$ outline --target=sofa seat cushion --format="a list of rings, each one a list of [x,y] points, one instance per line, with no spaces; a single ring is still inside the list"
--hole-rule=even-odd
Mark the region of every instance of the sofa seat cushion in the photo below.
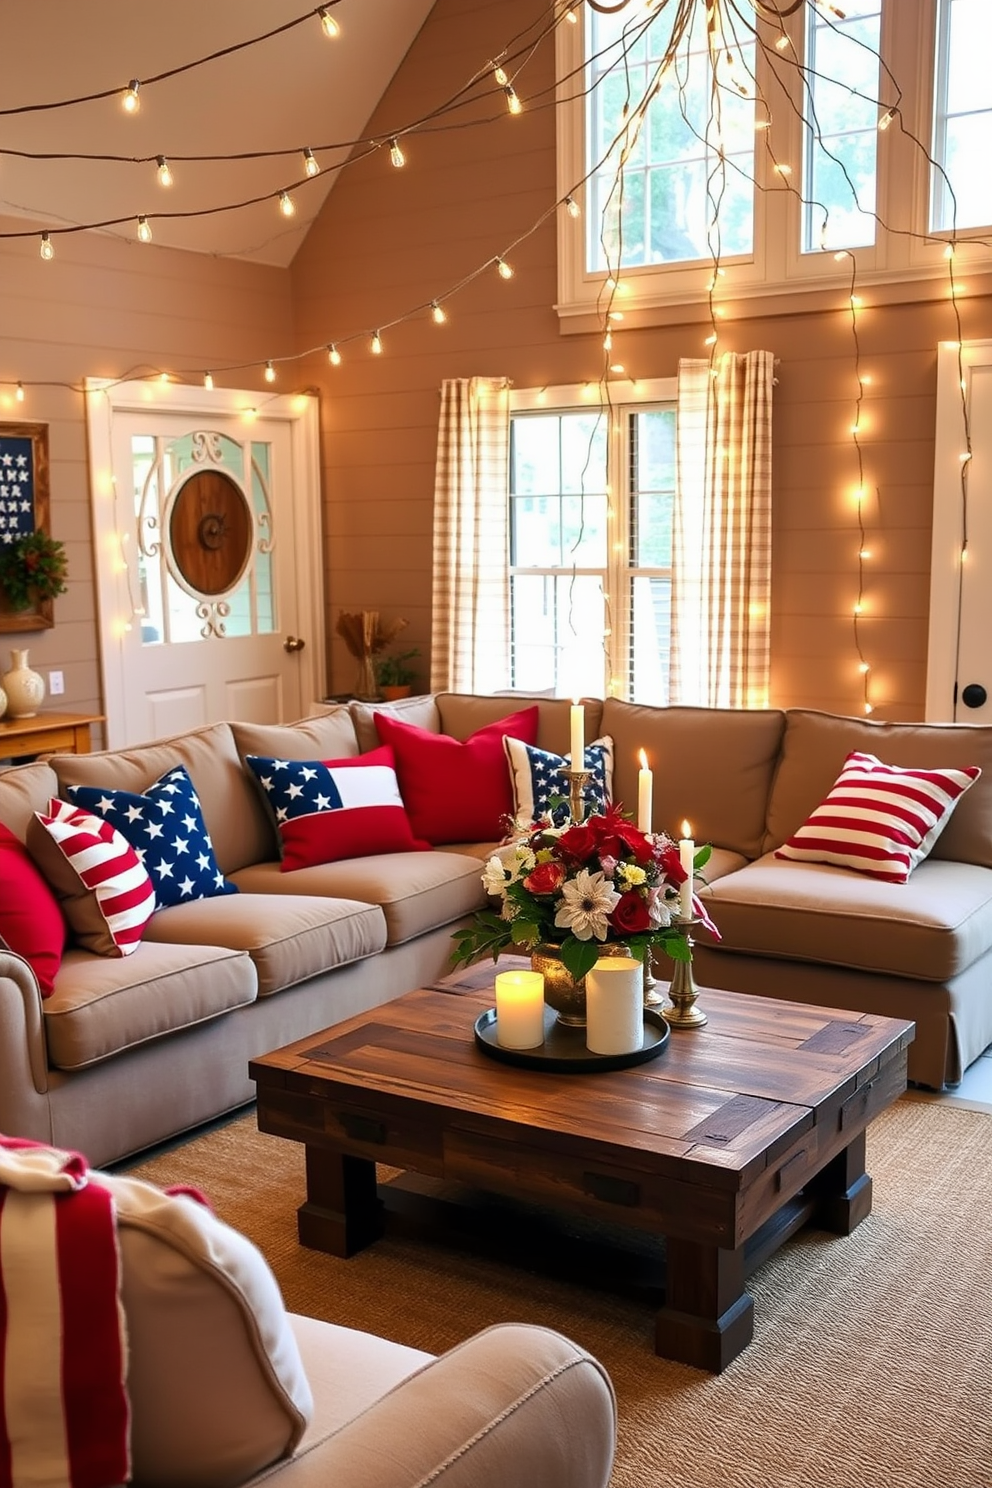
[[[961,973],[992,946],[992,869],[931,859],[919,865],[906,884],[895,884],[827,865],[784,862],[769,854],[703,889],[701,897],[722,936],[721,949],[848,967],[923,980],[946,981]]]
[[[352,1420],[433,1360],[433,1355],[367,1332],[312,1318],[289,1314],[289,1319],[314,1396],[314,1414],[298,1449],[300,1455]]]
[[[450,852],[380,854],[283,873],[278,862],[254,865],[239,871],[234,878],[244,895],[301,894],[360,900],[369,905],[379,905],[385,918],[387,945],[393,946],[460,919],[485,903],[479,859]]]
[[[300,894],[289,896],[270,893],[246,895],[240,894],[213,900],[200,900],[167,908],[154,915],[146,933],[146,940],[169,945],[224,946],[230,950],[247,952],[256,968],[259,997],[270,995],[329,969],[362,959],[383,950],[386,942],[385,922],[377,906],[346,899]]]
[[[255,1000],[258,982],[252,961],[246,954],[213,945],[196,947],[143,942],[131,957],[117,959],[103,958],[79,949],[66,950],[52,996],[44,1003],[46,1040],[50,1065],[66,1071],[84,1068],[148,1041],[202,1023]]]

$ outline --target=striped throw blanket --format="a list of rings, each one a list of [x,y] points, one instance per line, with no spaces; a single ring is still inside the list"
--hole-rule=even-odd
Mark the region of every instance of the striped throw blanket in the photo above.
[[[119,1262],[113,1197],[91,1177],[84,1157],[0,1135],[0,1488],[112,1488],[127,1481],[130,1473],[125,1327],[119,1295]]]

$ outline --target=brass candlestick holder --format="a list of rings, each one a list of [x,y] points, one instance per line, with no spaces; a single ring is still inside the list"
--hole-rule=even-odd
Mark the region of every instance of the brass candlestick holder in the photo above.
[[[666,1001],[666,992],[660,990],[653,973],[652,947],[648,946],[644,961],[644,1007],[655,1009],[662,1009]]]
[[[585,786],[591,777],[593,772],[585,770],[579,770],[565,767],[559,772],[567,778],[569,785],[569,806],[572,823],[580,823],[584,818],[586,809],[584,795]]]
[[[675,921],[675,926],[684,936],[689,952],[688,960],[675,960],[669,992],[670,1003],[664,1006],[663,1015],[672,1028],[700,1028],[708,1022],[707,1015],[695,1005],[699,994],[693,975],[691,953],[693,943],[691,933],[692,928],[699,923],[698,919]]]

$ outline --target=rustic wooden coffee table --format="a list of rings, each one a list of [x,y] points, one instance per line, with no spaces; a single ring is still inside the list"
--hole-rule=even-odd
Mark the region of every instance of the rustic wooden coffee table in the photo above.
[[[721,1371],[753,1338],[753,1302],[745,1287],[745,1276],[806,1222],[846,1235],[871,1212],[871,1180],[865,1170],[865,1132],[870,1121],[906,1089],[906,1051],[915,1031],[911,1022],[713,990],[700,993],[710,1022],[699,1030],[674,1030],[665,1053],[651,1062],[613,1072],[549,1073],[499,1063],[474,1045],[473,1022],[493,1001],[494,966],[488,964],[432,989],[419,990],[253,1061],[260,1130],[305,1144],[308,1197],[297,1213],[301,1243],[346,1258],[383,1233],[383,1207],[376,1181],[377,1162],[664,1237],[666,1297],[656,1320],[656,1352],[711,1371]]]

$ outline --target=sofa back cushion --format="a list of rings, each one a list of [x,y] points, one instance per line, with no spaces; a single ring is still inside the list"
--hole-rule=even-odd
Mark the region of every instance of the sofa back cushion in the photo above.
[[[695,841],[731,850],[753,860],[762,852],[767,804],[786,716],[779,710],[747,710],[643,706],[611,698],[603,704],[602,730],[614,740],[614,798],[631,815],[637,814],[639,751],[644,749],[653,775],[653,827],[679,838],[683,819],[689,821]]]
[[[779,766],[770,795],[764,850],[775,850],[798,830],[832,788],[850,752],[871,753],[888,764],[909,768],[980,767],[983,773],[962,799],[930,852],[931,857],[992,867],[992,727],[980,725],[875,722],[796,708],[788,711]]]
[[[117,751],[107,751],[84,755],[57,755],[51,759],[63,796],[70,785],[110,787],[141,793],[174,766],[184,764],[198,795],[219,868],[225,876],[245,866],[275,855],[271,825],[263,804],[242,765],[230,723],[213,724],[160,741]]]
[[[348,706],[339,705],[329,710],[293,723],[262,725],[232,721],[231,728],[237,749],[243,761],[248,754],[302,761],[312,759],[337,759],[353,757],[359,753],[359,746],[353,721]]]
[[[380,746],[381,741],[375,722],[376,715],[382,713],[388,718],[394,718],[436,733],[441,732],[440,718],[434,695],[417,695],[387,703],[368,703],[355,700],[349,704],[349,710],[354,726],[359,748],[363,753]]]
[[[483,727],[531,704],[537,705],[538,713],[537,738],[531,741],[542,749],[564,756],[570,749],[570,698],[548,699],[527,694],[479,695],[445,692],[436,694],[435,698],[442,732],[462,741]],[[585,710],[585,739],[590,742],[601,734],[602,700],[582,699]]]
[[[50,798],[58,794],[58,779],[50,764],[45,760],[0,770],[0,820],[22,843],[26,841],[28,826],[36,811],[45,809]]]

